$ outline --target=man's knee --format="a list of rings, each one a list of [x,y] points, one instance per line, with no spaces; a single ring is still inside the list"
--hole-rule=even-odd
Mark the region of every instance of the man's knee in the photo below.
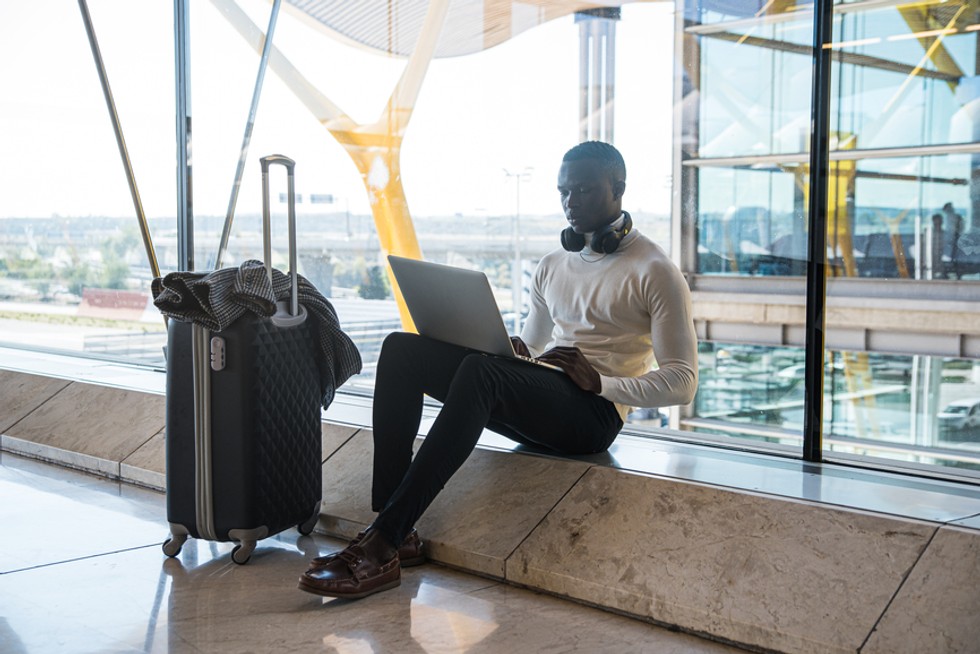
[[[412,333],[395,331],[389,334],[384,339],[379,356],[380,359],[390,359],[394,357],[403,357],[414,351],[417,347],[420,339],[419,335]]]
[[[413,333],[397,331],[395,331],[388,334],[385,338],[382,344],[382,351],[407,347],[409,343],[418,339],[418,335]]]

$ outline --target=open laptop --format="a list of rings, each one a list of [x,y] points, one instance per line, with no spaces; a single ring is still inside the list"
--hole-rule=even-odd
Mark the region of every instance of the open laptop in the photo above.
[[[427,337],[497,356],[519,360],[561,371],[559,367],[520,355],[515,352],[487,278],[482,272],[419,260],[389,255],[388,260],[418,332]]]

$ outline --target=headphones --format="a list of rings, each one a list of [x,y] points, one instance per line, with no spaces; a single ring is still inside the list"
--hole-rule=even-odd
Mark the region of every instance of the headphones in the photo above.
[[[616,251],[623,239],[631,232],[633,225],[630,213],[623,211],[624,221],[622,228],[618,230],[613,228],[612,223],[597,230],[593,234],[590,245],[591,249],[597,253],[604,254],[610,254]],[[569,252],[580,252],[585,246],[585,236],[575,232],[573,228],[567,227],[562,231],[560,236],[562,247]]]

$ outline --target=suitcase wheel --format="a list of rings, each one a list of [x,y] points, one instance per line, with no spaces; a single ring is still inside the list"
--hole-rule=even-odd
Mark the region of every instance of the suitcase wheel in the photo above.
[[[244,565],[250,560],[251,555],[254,550],[256,545],[256,541],[243,541],[232,549],[231,559],[237,564]]]
[[[297,526],[299,533],[303,535],[309,535],[313,530],[318,521],[320,513],[320,502],[317,503],[311,516],[305,521]]]
[[[162,548],[166,556],[171,557],[175,557],[180,553],[183,543],[186,541],[187,535],[176,535],[169,538],[163,543]]]

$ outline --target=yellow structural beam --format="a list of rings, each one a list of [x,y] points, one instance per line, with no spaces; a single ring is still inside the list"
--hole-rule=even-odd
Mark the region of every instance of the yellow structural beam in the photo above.
[[[943,40],[948,34],[958,32],[957,25],[970,3],[964,2],[952,18],[945,24],[939,23],[930,12],[930,7],[919,5],[902,6],[898,8],[899,13],[908,25],[913,35],[920,35],[916,38],[925,50],[925,58],[932,61],[938,71],[961,78],[965,75],[943,44]],[[956,91],[957,82],[949,81],[950,90]],[[924,60],[915,68],[921,70]]]
[[[389,254],[421,259],[421,251],[403,188],[400,171],[401,145],[429,64],[433,57],[449,6],[449,0],[431,0],[428,4],[424,23],[411,55],[378,120],[369,124],[358,124],[303,76],[276,47],[270,49],[269,66],[347,152],[357,167],[368,194],[383,257]],[[263,48],[265,35],[233,0],[211,0],[225,18],[258,52]],[[403,327],[413,332],[415,328],[396,282],[386,264],[387,273],[394,293]]]

